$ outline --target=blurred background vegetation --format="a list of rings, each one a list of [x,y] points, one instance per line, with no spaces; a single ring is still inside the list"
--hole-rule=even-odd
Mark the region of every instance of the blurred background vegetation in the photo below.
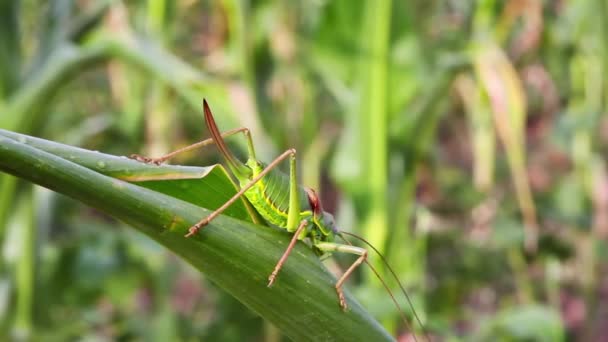
[[[340,227],[360,233],[384,252],[407,288],[429,332],[441,339],[542,341],[607,339],[608,289],[606,239],[608,235],[607,105],[608,97],[608,5],[607,1],[482,0],[404,1],[376,0],[361,1],[117,0],[1,0],[0,5],[0,128],[120,155],[135,153],[157,156],[207,137],[199,105],[204,97],[210,102],[221,128],[250,127],[260,159],[268,161],[288,147],[298,148],[301,183],[320,190],[326,210],[336,213]],[[280,333],[157,244],[112,219],[67,198],[0,173],[0,337],[23,340],[122,339],[257,341],[279,341]],[[384,326],[404,341],[412,337],[399,322],[395,308],[372,273],[362,269],[347,285]],[[177,158],[173,163],[210,165],[218,161],[217,151],[211,148]],[[230,144],[244,156],[244,142],[234,138]],[[337,264],[346,265],[352,259],[339,257]]]

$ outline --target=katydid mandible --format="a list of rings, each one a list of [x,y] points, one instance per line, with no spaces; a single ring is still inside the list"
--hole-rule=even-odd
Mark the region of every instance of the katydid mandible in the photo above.
[[[296,174],[296,149],[288,149],[267,165],[257,160],[250,132],[247,128],[240,128],[221,133],[218,128],[206,100],[203,103],[205,122],[211,134],[211,138],[180,149],[158,158],[151,158],[135,155],[131,158],[148,163],[160,164],[180,153],[212,144],[217,146],[232,173],[238,181],[240,189],[233,197],[209,215],[190,227],[186,237],[194,236],[207,224],[240,198],[244,196],[267,222],[277,227],[284,229],[293,234],[290,243],[268,278],[268,287],[272,286],[289,255],[298,240],[309,238],[313,249],[321,254],[336,252],[351,254],[358,256],[356,260],[339,279],[335,286],[340,305],[344,311],[348,308],[342,288],[343,284],[358,266],[365,262],[371,267],[367,260],[368,250],[352,245],[342,234],[358,237],[352,234],[339,231],[331,214],[323,210],[320,200],[314,190],[298,184]],[[240,133],[244,134],[247,142],[248,156],[246,163],[239,161],[228,148],[223,138]],[[289,176],[275,167],[282,162],[289,158]],[[400,285],[410,305],[419,324],[422,325],[405,290]],[[337,235],[349,244],[341,244],[334,241]],[[401,311],[405,324],[410,325]],[[399,307],[391,293],[392,300]],[[382,283],[390,293],[389,287]],[[379,274],[372,268],[375,274]],[[391,272],[396,277],[391,268]]]

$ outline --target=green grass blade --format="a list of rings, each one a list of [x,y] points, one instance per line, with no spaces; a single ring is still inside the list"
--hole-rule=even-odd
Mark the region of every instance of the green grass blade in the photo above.
[[[369,140],[364,143],[367,162],[366,178],[368,179],[367,190],[370,197],[370,210],[364,228],[364,234],[374,246],[379,246],[381,252],[386,244],[389,232],[388,227],[388,204],[385,190],[388,186],[388,108],[387,104],[388,100],[388,58],[390,43],[391,11],[392,0],[377,1],[368,2],[366,7],[369,11],[366,19],[369,25],[369,35],[366,41],[371,54],[362,64],[362,72],[368,72],[366,81],[363,85],[364,89],[362,107],[359,113],[364,124],[363,129],[368,130],[363,136],[367,136]],[[373,262],[380,266],[377,257],[372,257]]]
[[[346,293],[350,308],[348,312],[341,312],[334,289],[335,278],[327,272],[313,252],[301,243],[296,246],[273,288],[266,288],[267,277],[289,242],[289,235],[271,228],[256,225],[222,216],[216,219],[194,238],[188,239],[183,237],[189,226],[208,214],[208,210],[158,192],[106,176],[65,159],[4,136],[0,136],[0,170],[12,174],[71,197],[107,213],[129,224],[183,258],[205,274],[212,281],[253,310],[271,322],[294,340],[311,341],[344,340],[386,341],[392,339],[374,319],[369,316],[350,294]]]

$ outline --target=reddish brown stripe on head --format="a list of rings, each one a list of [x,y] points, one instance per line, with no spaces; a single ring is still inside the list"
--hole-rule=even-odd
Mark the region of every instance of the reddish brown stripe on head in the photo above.
[[[309,188],[304,188],[307,193],[309,201],[309,203],[313,212],[315,216],[317,216],[321,214],[323,210],[319,198],[314,190]]]

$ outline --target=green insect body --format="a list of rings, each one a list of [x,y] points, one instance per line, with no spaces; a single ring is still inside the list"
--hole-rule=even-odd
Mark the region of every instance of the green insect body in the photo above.
[[[268,279],[268,287],[273,284],[280,270],[294,246],[296,241],[309,238],[315,252],[319,254],[338,252],[353,254],[360,256],[340,278],[336,285],[336,289],[341,307],[346,311],[347,305],[342,288],[343,283],[358,266],[367,260],[367,250],[351,245],[340,244],[333,242],[334,238],[339,232],[336,228],[332,214],[323,211],[320,201],[315,192],[311,189],[300,186],[297,182],[295,150],[290,148],[266,166],[256,159],[254,146],[248,130],[244,128],[227,132],[223,134],[219,131],[207,102],[204,100],[204,112],[206,124],[211,134],[213,143],[217,146],[231,171],[238,181],[240,189],[233,197],[212,213],[191,227],[186,237],[194,236],[202,228],[242,196],[245,196],[262,217],[270,223],[284,229],[293,234],[291,242]],[[239,161],[226,146],[222,137],[242,132],[247,139],[249,157],[246,163]],[[162,162],[174,155],[188,149],[204,146],[208,142],[204,141],[157,159],[143,159],[147,161]],[[276,168],[278,164],[287,159],[291,162],[289,176]]]
[[[298,223],[306,220],[307,223],[298,239],[310,238],[315,251],[320,254],[327,252],[317,247],[320,242],[333,242],[337,232],[332,214],[323,211],[319,200],[314,191],[295,183],[296,196],[295,201],[291,197],[295,176],[295,166],[291,166],[293,175],[288,175],[275,168],[270,169],[247,189],[244,195],[261,216],[269,223],[293,233],[298,227]],[[214,141],[226,161],[228,166],[237,179],[241,188],[245,187],[263,172],[268,166],[257,160],[251,140],[247,132],[249,157],[245,164],[239,161],[226,146],[209,108],[205,104],[205,121]],[[294,212],[297,214],[291,224],[289,218]]]
[[[264,176],[244,194],[254,207],[267,222],[278,227],[283,228],[293,233],[296,230],[288,226],[289,206],[289,193],[283,190],[289,187],[289,179],[286,174],[278,170],[274,169]],[[300,209],[297,222],[305,220],[309,223],[306,227],[302,235],[297,238],[301,240],[307,237],[311,238],[314,246],[316,242],[327,241],[334,241],[334,231],[331,225],[333,220],[327,224],[325,219],[320,221],[314,219],[313,209],[310,200],[310,196],[314,196],[309,188],[308,192],[305,188],[298,186],[298,194],[300,205]],[[255,160],[249,159],[246,165],[250,166],[253,172],[252,177],[258,176],[265,166]],[[242,186],[252,179],[250,179],[245,180],[239,180]],[[323,215],[332,215],[324,212]]]

